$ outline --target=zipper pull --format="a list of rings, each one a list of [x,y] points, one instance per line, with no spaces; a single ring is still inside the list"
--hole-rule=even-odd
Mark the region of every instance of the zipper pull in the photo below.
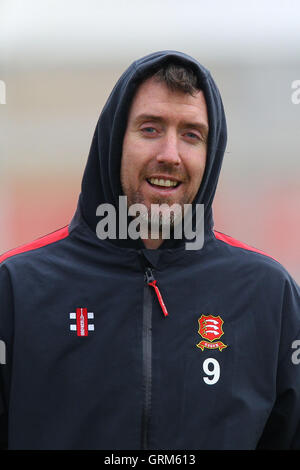
[[[165,317],[168,316],[168,312],[162,298],[162,296],[159,289],[157,285],[157,281],[155,279],[151,268],[147,267],[145,271],[145,275],[146,281],[148,285],[154,288],[156,294],[160,305],[162,309],[163,313]]]

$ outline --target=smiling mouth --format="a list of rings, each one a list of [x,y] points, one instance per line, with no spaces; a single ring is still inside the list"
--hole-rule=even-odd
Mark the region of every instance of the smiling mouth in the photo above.
[[[147,178],[147,182],[153,187],[160,189],[168,189],[168,190],[177,188],[181,183],[181,182],[168,179],[156,178]]]

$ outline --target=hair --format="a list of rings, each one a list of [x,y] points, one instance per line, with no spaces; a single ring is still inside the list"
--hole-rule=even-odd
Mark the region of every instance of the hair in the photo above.
[[[179,65],[172,63],[168,63],[162,67],[150,76],[159,82],[164,82],[171,91],[180,91],[184,93],[187,93],[193,96],[201,89],[198,78],[195,72],[190,68]]]

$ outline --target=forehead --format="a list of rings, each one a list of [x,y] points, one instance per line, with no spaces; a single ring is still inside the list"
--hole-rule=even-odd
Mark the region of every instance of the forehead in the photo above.
[[[177,117],[181,119],[197,119],[204,123],[208,124],[207,107],[203,91],[199,90],[194,96],[180,91],[171,91],[164,82],[159,82],[152,77],[148,79],[140,85],[133,99],[129,113],[129,121],[136,120],[140,114],[149,114],[159,115],[162,117]]]

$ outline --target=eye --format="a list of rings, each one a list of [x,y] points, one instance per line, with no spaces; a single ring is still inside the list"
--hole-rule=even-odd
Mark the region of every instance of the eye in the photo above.
[[[145,127],[141,129],[142,132],[146,134],[151,134],[149,135],[155,134],[156,130],[154,127],[148,126],[149,127]]]
[[[192,132],[187,132],[185,135],[189,138],[193,139],[194,140],[199,140],[200,138],[198,135]]]

